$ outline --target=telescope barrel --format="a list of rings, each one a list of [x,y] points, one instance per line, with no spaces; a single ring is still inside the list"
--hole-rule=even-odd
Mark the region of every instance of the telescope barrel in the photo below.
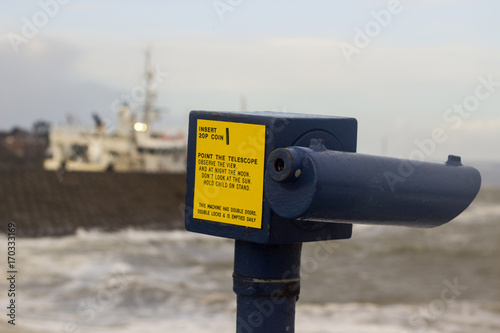
[[[450,155],[448,161],[442,164],[338,151],[327,150],[320,140],[312,140],[309,148],[295,146],[276,149],[270,155],[267,162],[264,189],[266,198],[275,214],[287,219],[323,222],[333,222],[390,225],[398,225],[423,228],[436,227],[452,220],[468,207],[478,193],[481,182],[481,176],[475,168],[463,166],[458,156]]]

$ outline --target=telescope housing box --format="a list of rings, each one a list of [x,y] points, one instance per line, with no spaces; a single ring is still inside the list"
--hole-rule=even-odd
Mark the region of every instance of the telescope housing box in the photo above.
[[[346,239],[351,237],[352,223],[327,223],[283,218],[273,212],[266,198],[264,186],[265,169],[269,155],[276,149],[294,146],[309,147],[312,139],[321,140],[326,149],[336,151],[355,152],[357,139],[357,120],[353,118],[273,112],[227,112],[191,111],[189,118],[189,126],[187,160],[187,187],[185,209],[185,225],[187,230],[200,233],[263,244],[286,244],[335,239]]]

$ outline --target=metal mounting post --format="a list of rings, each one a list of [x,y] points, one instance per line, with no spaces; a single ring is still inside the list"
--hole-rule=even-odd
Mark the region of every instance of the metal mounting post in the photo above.
[[[233,289],[237,296],[237,333],[262,333],[269,332],[278,333],[283,332],[294,333],[295,304],[298,299],[300,290],[300,260],[302,244],[267,245],[235,240],[235,252],[233,282]]]

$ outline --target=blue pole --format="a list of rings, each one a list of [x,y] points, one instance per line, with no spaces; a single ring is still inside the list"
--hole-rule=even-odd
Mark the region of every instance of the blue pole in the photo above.
[[[237,296],[237,333],[278,333],[282,332],[293,333],[295,318],[295,304],[298,299],[300,290],[300,259],[302,244],[267,245],[235,240],[235,255],[233,281],[233,289]]]

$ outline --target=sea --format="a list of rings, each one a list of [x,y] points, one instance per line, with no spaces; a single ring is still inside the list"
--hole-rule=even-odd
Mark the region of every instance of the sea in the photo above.
[[[82,332],[159,332],[234,332],[236,304],[232,288],[232,278],[234,241],[182,231],[153,231],[128,229],[115,232],[103,232],[95,230],[79,230],[76,234],[64,237],[16,238],[16,310],[15,325],[9,324],[8,303],[7,243],[5,234],[0,234],[0,266],[4,274],[0,282],[0,332],[42,332],[59,333]],[[446,225],[432,229],[413,229],[401,227],[355,225],[352,239],[303,244],[301,293],[296,310],[296,332],[310,333],[331,332],[357,333],[454,332],[500,332],[500,193],[498,189],[482,195],[460,216]]]

